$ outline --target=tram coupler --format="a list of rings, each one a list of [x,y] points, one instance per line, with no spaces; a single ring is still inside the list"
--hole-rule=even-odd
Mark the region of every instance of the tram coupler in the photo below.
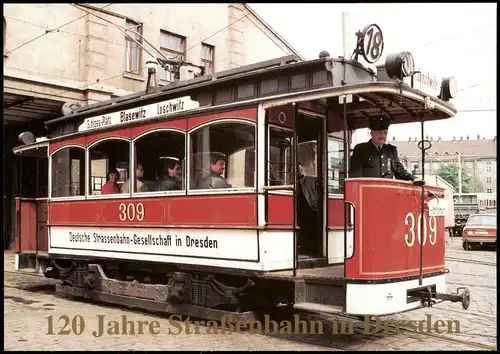
[[[433,292],[429,289],[426,291],[422,291],[421,294],[422,300],[426,301],[427,300],[429,304],[429,307],[432,307],[431,303],[435,303],[435,301],[432,301],[432,298],[445,301],[457,302],[461,302],[464,310],[468,309],[470,305],[470,292],[468,288],[464,287],[458,287],[456,294],[445,293],[441,293]],[[464,290],[461,293],[460,290]]]

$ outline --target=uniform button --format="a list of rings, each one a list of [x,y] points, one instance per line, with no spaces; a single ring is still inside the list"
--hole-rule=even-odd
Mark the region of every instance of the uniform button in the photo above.
[[[383,154],[381,157],[384,158]]]
[[[382,164],[383,168],[385,165],[386,164]]]

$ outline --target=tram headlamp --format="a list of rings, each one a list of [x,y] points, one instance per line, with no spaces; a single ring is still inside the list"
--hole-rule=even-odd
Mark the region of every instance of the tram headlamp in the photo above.
[[[451,99],[456,97],[457,93],[457,83],[454,77],[447,77],[442,80],[441,91],[439,98],[445,101],[449,101]]]
[[[25,145],[30,144],[35,142],[35,137],[31,132],[27,131],[28,132],[23,132],[19,134],[18,138],[21,143]]]
[[[405,51],[393,54],[389,54],[386,58],[385,64],[386,72],[389,77],[393,79],[402,79],[411,76],[414,72],[414,60],[412,54]]]

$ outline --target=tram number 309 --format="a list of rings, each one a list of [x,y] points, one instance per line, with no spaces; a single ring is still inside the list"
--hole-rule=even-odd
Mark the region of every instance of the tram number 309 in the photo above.
[[[422,241],[421,222],[422,215],[420,213],[416,219],[414,214],[410,212],[406,215],[405,220],[406,229],[405,240],[408,247],[412,247],[415,243],[416,239],[418,239],[418,243],[423,242],[423,245],[425,245],[428,234],[429,238],[429,242],[432,246],[436,243],[437,237],[437,222],[435,216],[424,216],[423,229],[424,227],[423,237]],[[427,225],[429,229],[429,234],[427,231]]]
[[[142,221],[144,218],[145,211],[142,203],[135,204],[131,203],[128,204],[122,203],[119,206],[119,217],[121,221]]]

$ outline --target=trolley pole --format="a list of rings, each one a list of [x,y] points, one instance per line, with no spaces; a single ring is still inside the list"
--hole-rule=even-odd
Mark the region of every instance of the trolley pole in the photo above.
[[[423,252],[424,234],[426,231],[424,228],[425,210],[424,206],[425,198],[425,183],[423,183],[421,187],[420,213],[421,214],[420,223],[420,231],[418,236],[420,241],[420,258],[419,285],[422,285],[423,269]],[[424,143],[425,145],[424,136],[424,119],[422,113],[421,120],[421,146],[422,168],[422,181],[425,181],[425,148]]]
[[[294,186],[292,194],[293,194],[293,259],[293,277],[295,277],[297,272],[298,257],[297,244],[297,224],[298,202],[297,194],[298,190],[297,168],[298,168],[297,148],[298,144],[297,139],[296,120],[297,116],[297,107],[295,102],[291,104],[293,108],[292,119],[292,128],[293,132],[292,145],[292,168],[293,184]]]

